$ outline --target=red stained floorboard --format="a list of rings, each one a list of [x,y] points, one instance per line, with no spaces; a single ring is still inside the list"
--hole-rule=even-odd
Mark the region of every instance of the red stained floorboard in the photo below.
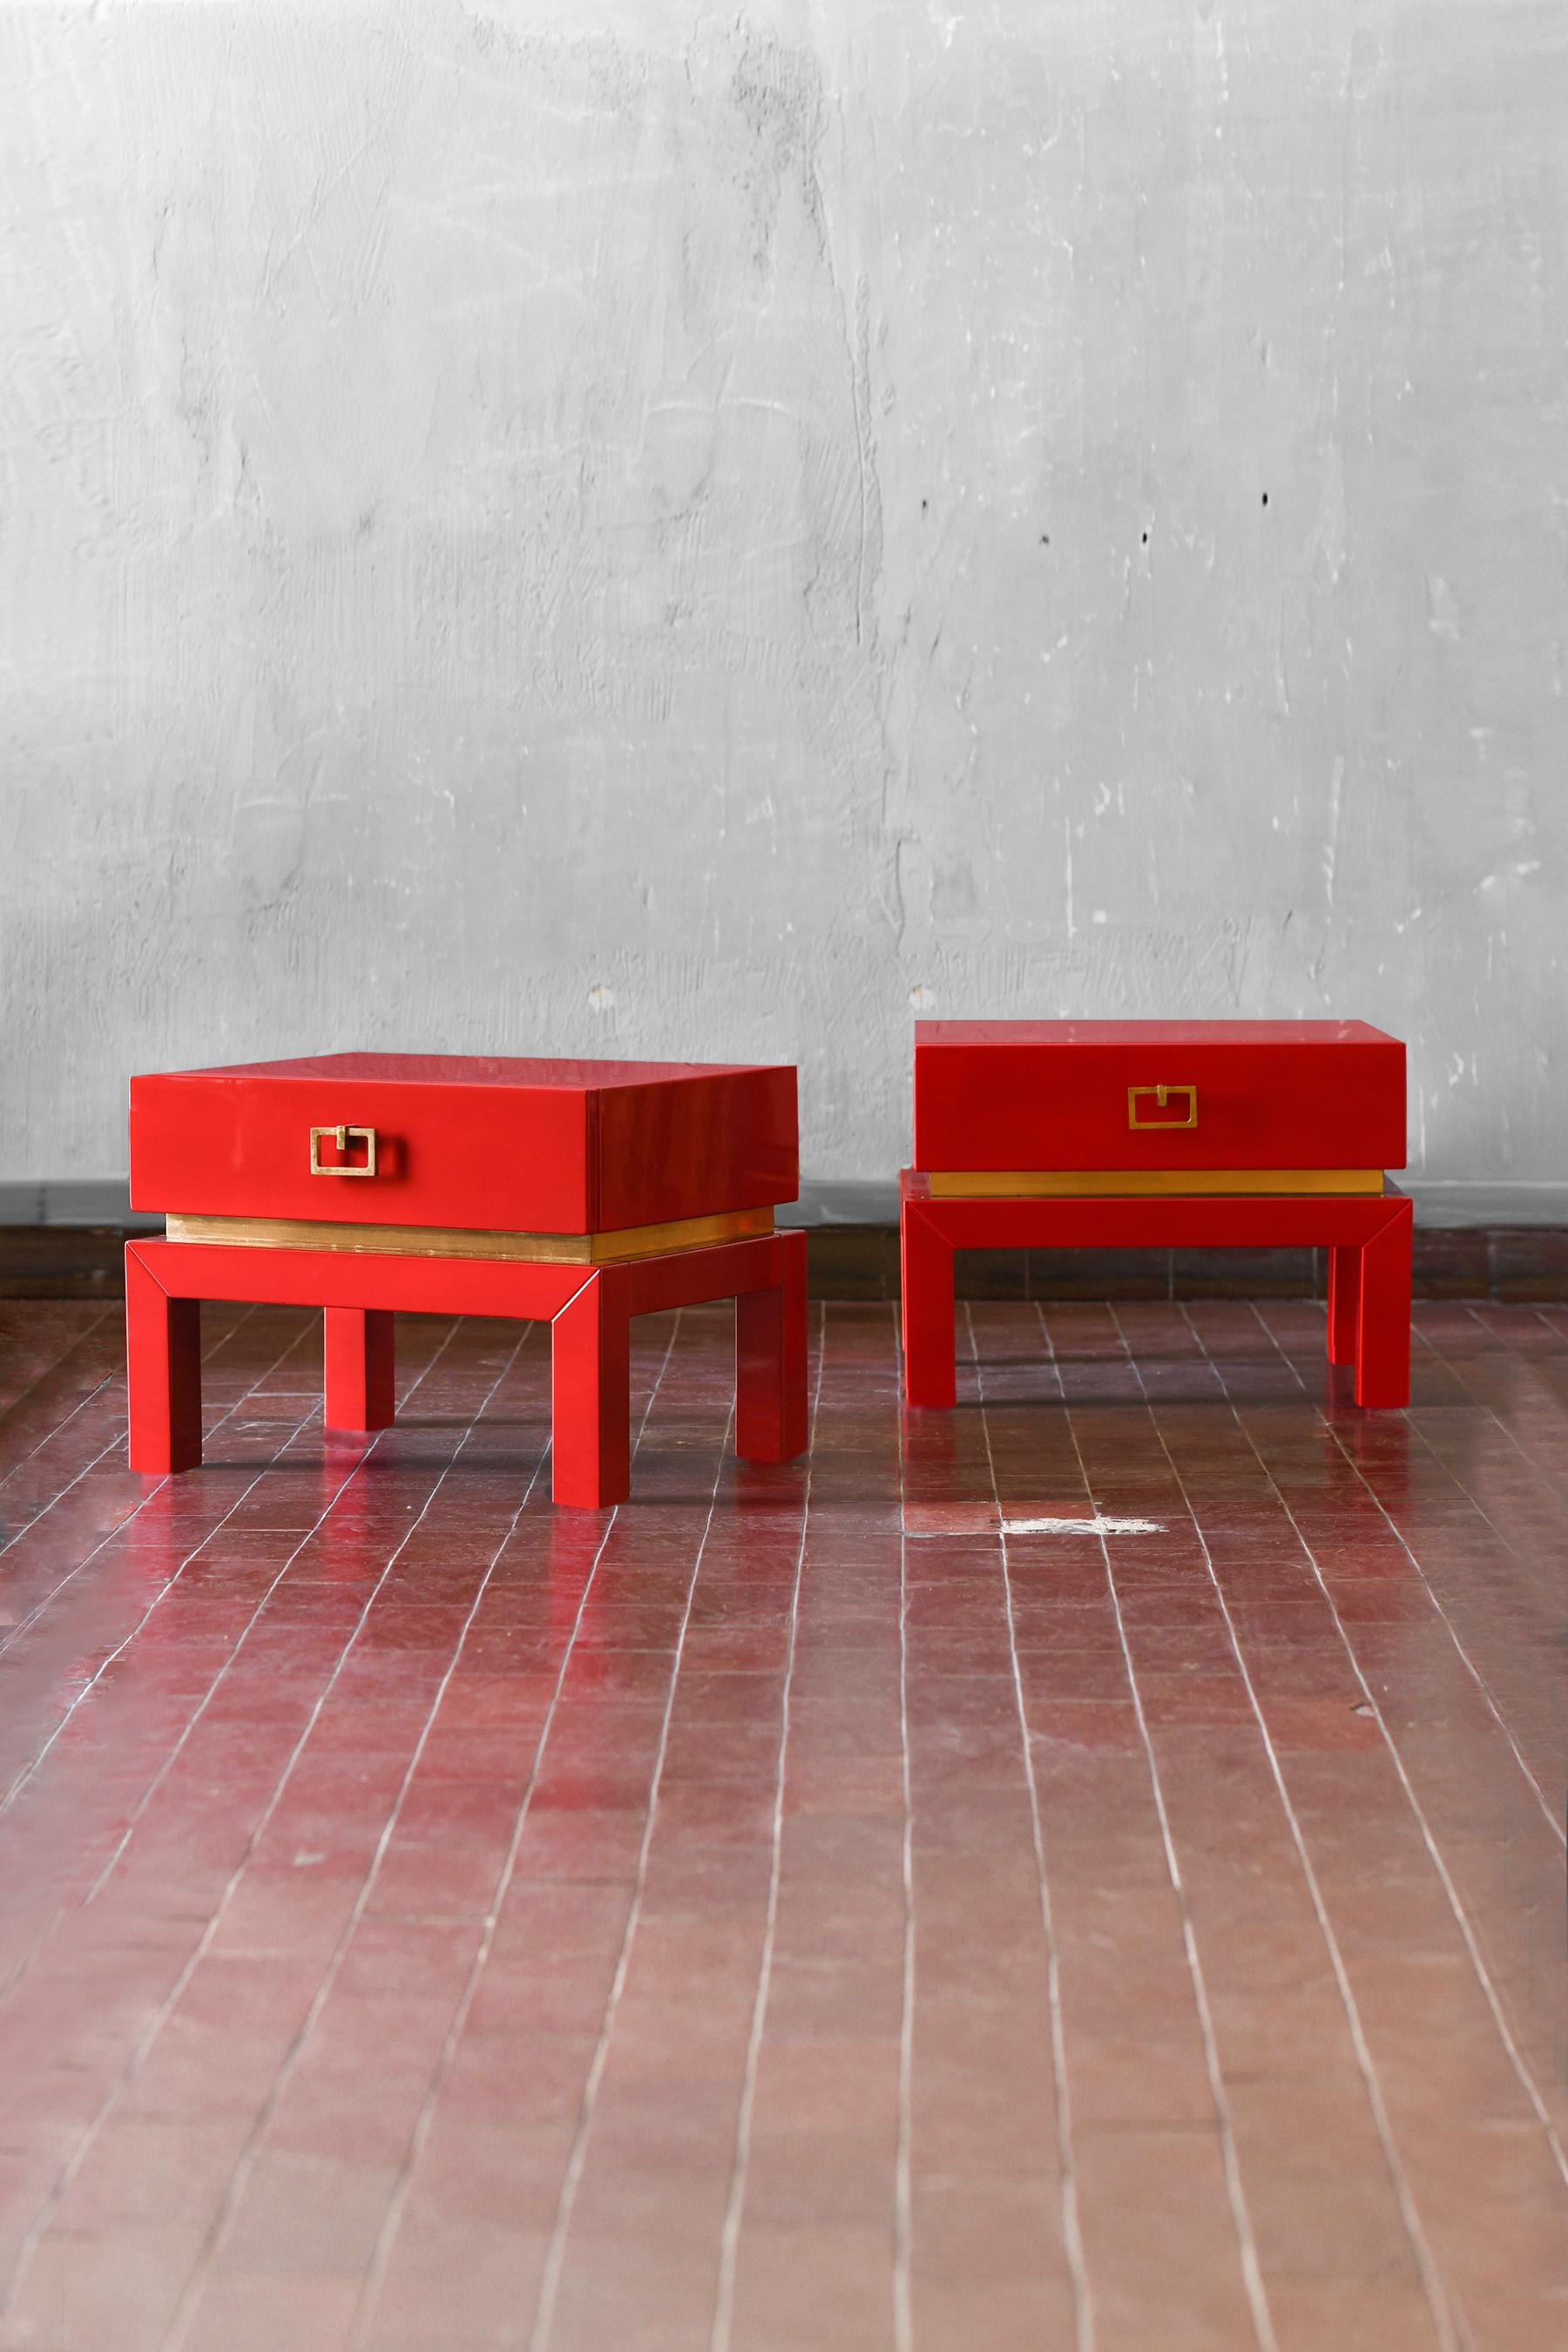
[[[0,1322],[0,2352],[1003,2352],[1290,2351],[1539,2352],[1568,2340],[1568,2053],[1563,1794],[1568,1772],[1568,1318],[1521,1306],[1420,1305],[1410,1412],[1363,1415],[1323,1362],[1321,1307],[1222,1301],[963,1308],[959,1408],[902,1415],[890,1308],[815,1308],[813,1453],[782,1470],[734,1464],[728,1312],[646,1318],[634,1333],[635,1503],[610,1515],[555,1514],[548,1503],[548,1338],[536,1327],[410,1320],[400,1328],[400,1422],[371,1442],[322,1433],[319,1329],[302,1314],[210,1309],[205,1326],[207,1466],[174,1483],[128,1475],[118,1323],[97,1306],[8,1304]],[[1155,1534],[1002,1532],[1004,1520],[1099,1515],[1156,1521]]]

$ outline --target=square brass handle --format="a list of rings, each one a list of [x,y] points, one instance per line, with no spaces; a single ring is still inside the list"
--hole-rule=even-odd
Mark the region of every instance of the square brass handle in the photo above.
[[[374,1128],[341,1125],[334,1127],[312,1127],[310,1130],[310,1171],[314,1175],[333,1177],[374,1178],[377,1167],[377,1136]],[[352,1143],[364,1143],[367,1156],[363,1165],[323,1165],[320,1156],[321,1143],[323,1137],[332,1137],[339,1153],[346,1154]]]
[[[1163,1084],[1158,1086],[1130,1087],[1128,1090],[1128,1123],[1131,1129],[1194,1129],[1198,1122],[1196,1086]],[[1163,1110],[1171,1095],[1184,1096],[1187,1099],[1187,1116],[1184,1118],[1143,1118],[1139,1116],[1139,1098],[1152,1096],[1159,1109]]]

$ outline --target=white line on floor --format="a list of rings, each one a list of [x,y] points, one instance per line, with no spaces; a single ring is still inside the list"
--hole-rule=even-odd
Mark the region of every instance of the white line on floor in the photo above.
[[[1163,1524],[1144,1518],[1097,1516],[1090,1517],[1047,1517],[1003,1520],[1001,1532],[1005,1535],[1043,1534],[1051,1535],[1137,1535],[1167,1532]]]

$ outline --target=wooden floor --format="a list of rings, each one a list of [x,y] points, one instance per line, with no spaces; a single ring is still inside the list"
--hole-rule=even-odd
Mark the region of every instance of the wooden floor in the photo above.
[[[207,1311],[208,1466],[173,1484],[130,1477],[116,1310],[38,1301],[0,1307],[0,2347],[26,2352],[1551,2352],[1568,2344],[1568,2054],[1563,1803],[1568,1768],[1568,1318],[1549,1307],[1421,1306],[1411,1412],[1360,1415],[1322,1363],[1322,1309],[1306,1302],[971,1307],[957,1411],[902,1417],[892,1312],[881,1304],[819,1308],[810,1461],[765,1472],[727,1459],[729,1314],[710,1309],[637,1325],[636,1501],[610,1516],[555,1514],[546,1497],[547,1335],[536,1326],[403,1324],[403,1421],[372,1444],[322,1433],[318,1328],[295,1313]]]

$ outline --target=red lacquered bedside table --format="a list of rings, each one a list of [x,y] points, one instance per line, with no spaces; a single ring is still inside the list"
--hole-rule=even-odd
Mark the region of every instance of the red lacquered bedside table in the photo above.
[[[797,1192],[796,1076],[793,1067],[373,1055],[339,1055],[133,1077],[131,1089],[131,1178],[133,1206],[167,1214],[167,1238],[126,1244],[131,1468],[160,1475],[195,1467],[201,1457],[199,1301],[205,1299],[306,1305],[324,1309],[326,1423],[374,1430],[394,1419],[394,1310],[547,1318],[552,1324],[554,1500],[588,1508],[610,1506],[629,1492],[628,1322],[631,1316],[734,1297],[737,1308],[737,1453],[758,1461],[791,1459],[806,1444],[805,1234],[774,1232],[773,1208]]]
[[[1357,1403],[1400,1407],[1408,1398],[1412,1207],[1383,1173],[1405,1162],[1404,1045],[1358,1022],[1016,1022],[916,1024],[913,1168],[901,1178],[902,1307],[907,1402],[950,1406],[955,1396],[953,1251],[984,1247],[1311,1245],[1330,1248],[1329,1351],[1332,1362],[1354,1364]]]

